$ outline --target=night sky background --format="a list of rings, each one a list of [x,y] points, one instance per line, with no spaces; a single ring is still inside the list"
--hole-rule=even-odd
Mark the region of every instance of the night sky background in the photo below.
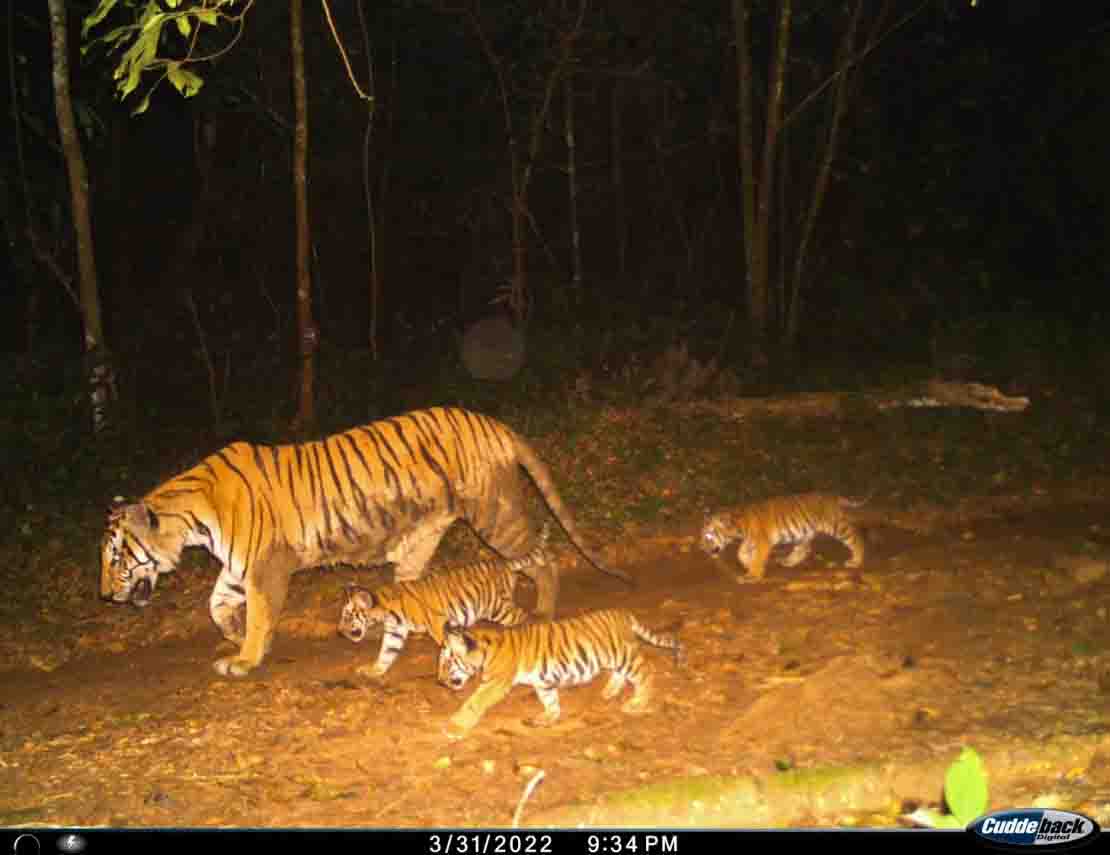
[[[828,196],[816,230],[802,304],[801,338],[789,381],[805,387],[808,367],[847,364],[859,375],[881,378],[883,365],[936,361],[939,340],[988,351],[1006,333],[1042,350],[1055,342],[1098,341],[1107,306],[1110,11],[1103,3],[1049,4],[1026,0],[889,3],[884,40],[858,64]],[[80,20],[93,4],[73,3],[74,89],[90,173],[94,231],[108,344],[117,356],[122,396],[157,416],[206,408],[206,378],[184,292],[192,295],[217,366],[227,374],[230,406],[252,416],[291,413],[295,357],[291,91],[287,4],[266,0],[251,8],[240,40],[219,60],[194,68],[206,81],[199,95],[186,100],[164,83],[140,117],[113,98],[110,59],[97,48],[79,60]],[[561,89],[545,130],[531,190],[529,370],[553,373],[614,370],[619,356],[685,342],[697,355],[744,367],[746,320],[736,127],[736,62],[729,2],[613,1],[588,5],[574,78],[584,281],[572,288]],[[490,302],[511,274],[506,137],[494,76],[465,17],[445,2],[364,2],[378,99],[369,162],[373,191],[383,219],[381,360],[373,361],[368,346],[368,231],[362,167],[367,110],[353,91],[318,3],[305,3],[315,310],[322,337],[320,408],[357,421],[433,401],[412,392],[457,362],[457,337],[467,324],[492,312]],[[74,270],[67,187],[54,120],[45,4],[14,3],[3,15],[5,51],[14,53],[27,162],[26,186],[16,167],[10,89],[3,86],[6,244],[0,337],[22,384],[59,393],[81,375],[80,319],[72,302],[25,245],[26,204],[57,258]],[[482,24],[516,82],[514,109],[521,128],[551,61],[551,30],[564,3],[481,2]],[[829,77],[849,4],[800,2],[785,87],[788,115]],[[794,236],[808,196],[830,87],[790,119],[783,141],[775,226]],[[755,3],[751,25],[758,116],[762,112],[776,4]],[[612,139],[614,102],[619,104],[629,238],[623,269],[617,248]],[[359,81],[366,86],[366,56],[354,2],[335,1],[335,22]],[[378,384],[373,406],[343,410],[345,385]],[[201,192],[195,142],[199,132],[212,133],[208,193]],[[1029,380],[986,360],[988,379],[1016,389]],[[776,264],[792,265],[795,237],[772,243]],[[884,3],[865,8],[864,32]],[[182,237],[192,227],[198,240],[184,251]],[[228,31],[211,32],[212,46],[226,43]]]

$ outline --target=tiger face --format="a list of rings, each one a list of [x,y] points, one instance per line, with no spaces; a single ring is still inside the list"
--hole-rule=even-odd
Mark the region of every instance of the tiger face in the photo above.
[[[479,643],[472,634],[462,632],[460,628],[449,625],[444,627],[444,642],[437,665],[437,681],[453,691],[460,691],[473,676],[482,671],[485,657]]]
[[[726,524],[718,515],[709,519],[705,525],[701,534],[700,545],[701,549],[712,557],[717,557],[725,550],[733,539],[733,535],[729,532]]]
[[[174,548],[175,535],[169,526],[164,527],[160,518],[152,509],[142,503],[126,504],[118,499],[109,511],[108,522],[101,544],[101,579],[100,592],[103,599],[118,603],[129,602],[140,609],[150,603],[159,575],[172,570],[181,548]]]
[[[359,643],[365,639],[371,627],[384,621],[386,616],[385,612],[377,606],[373,592],[360,586],[352,585],[346,588],[346,599],[337,629],[338,633],[352,642]]]

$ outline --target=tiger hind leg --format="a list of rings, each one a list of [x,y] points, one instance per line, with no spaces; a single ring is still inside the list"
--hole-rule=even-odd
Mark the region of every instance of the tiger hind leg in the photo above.
[[[509,520],[503,520],[500,528],[491,525],[476,527],[479,534],[487,544],[504,557],[510,559],[526,555],[536,544],[538,533],[530,520],[514,508],[526,507],[519,489],[514,481],[514,488],[509,495],[504,492],[498,497],[498,502],[505,505],[504,514]],[[543,620],[554,619],[559,590],[559,578],[556,566],[549,557],[542,561],[522,571],[535,583],[537,592],[535,614]],[[515,507],[511,505],[511,496],[516,496],[519,503]]]
[[[845,566],[851,568],[857,568],[862,566],[864,560],[865,552],[864,542],[859,529],[852,525],[846,525],[838,536],[842,543],[850,550],[851,554],[850,558],[845,562]]]
[[[271,564],[264,566],[256,565],[250,569],[246,582],[246,635],[238,655],[219,659],[212,666],[223,676],[243,677],[257,667],[269,651],[276,625],[282,612],[292,571],[284,566]]]
[[[422,576],[427,565],[433,556],[443,536],[454,521],[454,516],[429,520],[420,525],[415,531],[408,535],[395,556],[389,556],[394,562],[394,581],[398,582],[415,580]]]
[[[536,614],[543,620],[554,620],[559,590],[559,578],[556,568],[549,562],[545,562],[542,566],[538,566],[533,569],[534,576],[532,577],[537,589]]]
[[[780,564],[785,567],[793,567],[805,561],[811,555],[813,537],[809,536],[792,545],[788,553],[782,557]]]

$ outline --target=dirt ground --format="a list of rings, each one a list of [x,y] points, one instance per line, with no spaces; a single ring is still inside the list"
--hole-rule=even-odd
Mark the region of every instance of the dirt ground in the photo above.
[[[631,608],[650,626],[679,632],[689,656],[678,666],[665,651],[645,650],[658,676],[654,710],[632,717],[600,697],[604,680],[561,692],[563,720],[548,730],[521,724],[541,710],[532,690],[518,687],[463,742],[448,742],[440,728],[464,698],[435,683],[435,646],[427,638],[413,638],[382,686],[369,684],[354,672],[377,654],[377,637],[357,646],[335,635],[342,582],[370,578],[365,570],[306,571],[297,575],[280,632],[265,666],[243,681],[218,677],[210,663],[229,649],[207,619],[206,600],[216,572],[202,563],[163,580],[148,610],[104,605],[95,618],[74,626],[50,615],[71,654],[0,672],[0,820],[4,825],[223,826],[508,826],[528,780],[541,768],[546,775],[523,808],[524,825],[556,807],[593,801],[605,793],[685,776],[780,775],[782,770],[871,763],[906,764],[953,759],[963,745],[1025,759],[991,779],[991,806],[1025,805],[1047,793],[1062,794],[1104,822],[1110,800],[1106,700],[1110,685],[1109,503],[1044,500],[922,518],[875,509],[864,523],[869,552],[862,570],[845,570],[840,544],[822,540],[813,558],[795,569],[771,565],[764,582],[739,585],[730,577],[734,559],[714,562],[693,548],[699,520],[643,541],[614,560],[639,580],[633,592],[565,556],[561,615],[613,604]],[[907,803],[937,803],[943,782],[909,777],[899,785]],[[1088,747],[1064,762],[1042,759],[1042,747],[1063,740]],[[834,814],[813,814],[797,824],[832,824]]]

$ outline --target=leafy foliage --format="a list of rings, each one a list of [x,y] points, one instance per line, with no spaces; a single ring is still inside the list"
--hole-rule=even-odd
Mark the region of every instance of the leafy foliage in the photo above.
[[[238,0],[201,0],[197,3],[186,4],[179,0],[103,0],[85,19],[82,26],[83,54],[96,44],[103,45],[109,53],[120,53],[113,77],[121,101],[136,90],[144,74],[154,71],[158,76],[132,111],[133,115],[142,113],[149,107],[151,95],[165,79],[185,97],[193,97],[203,85],[203,80],[186,65],[213,58],[214,54],[197,55],[202,26],[216,27],[223,21],[238,24],[241,32],[242,21],[253,0],[238,14],[229,11]],[[183,56],[171,59],[161,52],[170,49],[175,32],[185,43]],[[91,31],[110,17],[126,19],[101,35],[89,39]],[[239,37],[237,32],[231,43]]]

